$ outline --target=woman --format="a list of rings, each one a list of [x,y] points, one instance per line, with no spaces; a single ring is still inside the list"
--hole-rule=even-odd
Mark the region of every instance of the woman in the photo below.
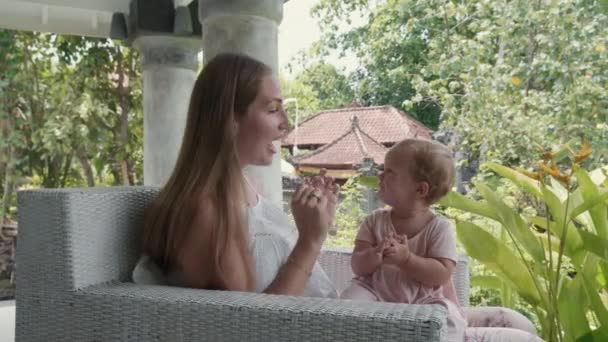
[[[249,165],[269,165],[278,151],[274,143],[281,139],[288,129],[288,121],[284,111],[278,83],[269,67],[247,56],[222,53],[206,65],[194,85],[181,150],[171,177],[146,212],[143,234],[144,251],[176,285],[196,288],[241,291],[252,291],[276,294],[336,297],[336,291],[316,261],[334,216],[336,201],[335,188],[332,181],[322,182],[323,186],[302,185],[294,194],[291,205],[297,232],[283,212],[258,195],[242,171]]]

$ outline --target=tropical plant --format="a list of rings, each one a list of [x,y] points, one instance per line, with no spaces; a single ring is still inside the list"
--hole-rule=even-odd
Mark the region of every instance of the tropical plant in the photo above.
[[[482,263],[493,274],[484,277],[484,285],[500,287],[505,285],[532,306],[540,322],[542,337],[548,341],[569,341],[606,340],[608,336],[608,311],[605,303],[608,273],[608,166],[588,172],[581,164],[591,153],[591,147],[584,141],[580,149],[563,159],[559,153],[548,150],[542,151],[542,160],[531,170],[511,168],[495,163],[486,163],[486,167],[512,183],[537,201],[536,210],[524,210],[519,206],[510,204],[485,182],[476,182],[475,187],[481,198],[474,200],[452,191],[441,201],[442,205],[484,217],[498,223],[501,230],[498,236],[492,233],[494,227],[481,225],[470,221],[457,220],[456,226],[458,237],[468,255]]]

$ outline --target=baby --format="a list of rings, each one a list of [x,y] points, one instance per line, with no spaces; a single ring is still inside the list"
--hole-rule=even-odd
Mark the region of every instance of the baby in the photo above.
[[[450,341],[463,341],[466,322],[458,306],[451,278],[457,262],[457,253],[454,233],[448,220],[435,215],[429,207],[450,191],[454,183],[455,170],[451,150],[437,142],[415,139],[408,139],[398,143],[390,149],[385,158],[384,169],[380,176],[379,198],[391,208],[377,210],[365,218],[357,235],[351,265],[356,276],[340,298],[416,304],[441,304],[448,308],[448,333]]]

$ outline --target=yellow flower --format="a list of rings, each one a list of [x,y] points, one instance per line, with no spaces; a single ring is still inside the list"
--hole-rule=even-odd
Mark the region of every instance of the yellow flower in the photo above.
[[[546,163],[552,162],[555,157],[555,153],[549,148],[542,148],[540,149],[539,149],[541,153],[541,159]]]
[[[520,77],[516,75],[511,77],[511,83],[515,86],[517,87],[521,85],[521,81],[522,82]]]
[[[585,160],[586,159],[592,154],[592,150],[591,146],[587,141],[583,141],[580,149],[578,153],[574,155],[574,162],[576,163],[580,163],[580,162]]]
[[[570,174],[563,174],[555,165],[551,165],[551,166],[545,163],[538,163],[539,168],[542,172],[551,176],[562,183],[567,184],[571,183],[570,182],[571,176]]]
[[[603,43],[599,43],[595,48],[596,52],[601,53],[603,53],[606,49],[605,44]]]

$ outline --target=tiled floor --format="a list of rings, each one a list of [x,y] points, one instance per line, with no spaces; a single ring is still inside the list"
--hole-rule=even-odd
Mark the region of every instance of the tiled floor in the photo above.
[[[0,342],[14,342],[15,324],[15,300],[6,300],[4,301],[0,301]]]

